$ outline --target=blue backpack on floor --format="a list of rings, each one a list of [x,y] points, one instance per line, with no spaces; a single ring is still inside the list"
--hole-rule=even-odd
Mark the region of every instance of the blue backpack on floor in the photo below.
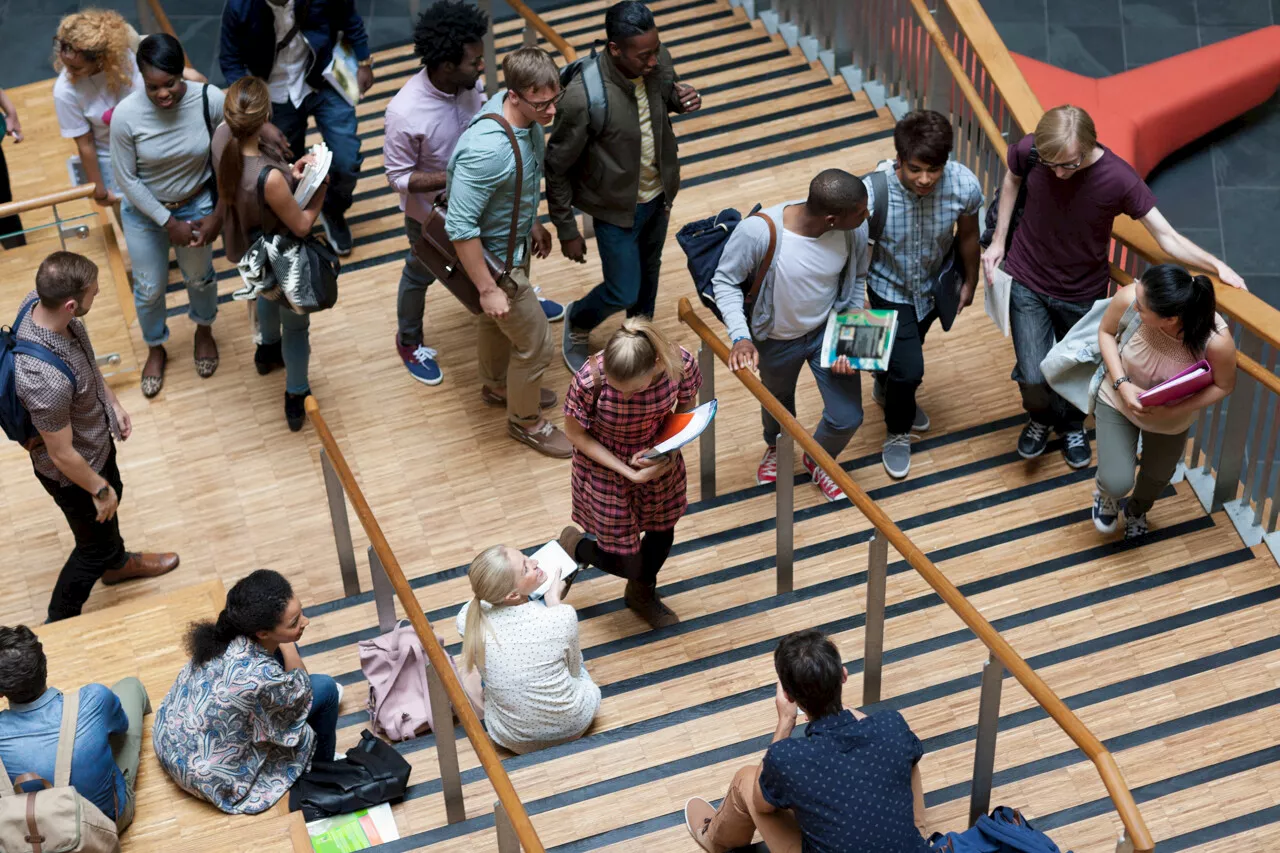
[[[1035,829],[1025,817],[1015,809],[1005,806],[998,806],[988,815],[981,816],[974,826],[963,832],[953,832],[943,835],[935,833],[930,842],[934,853],[1060,853],[1058,846],[1044,833]]]
[[[16,386],[16,356],[21,355],[33,357],[53,366],[62,372],[74,388],[76,384],[75,376],[65,361],[50,349],[36,342],[17,339],[17,331],[36,301],[32,300],[22,306],[12,326],[0,328],[0,427],[9,439],[27,446],[40,435],[31,420],[28,412],[18,397]]]

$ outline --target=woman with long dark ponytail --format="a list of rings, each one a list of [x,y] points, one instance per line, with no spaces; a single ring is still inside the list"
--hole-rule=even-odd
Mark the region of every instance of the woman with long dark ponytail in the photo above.
[[[1096,399],[1098,466],[1092,518],[1100,533],[1114,532],[1121,512],[1121,500],[1132,490],[1124,509],[1126,539],[1141,536],[1149,531],[1146,516],[1158,495],[1169,483],[1184,450],[1188,431],[1202,409],[1224,399],[1235,387],[1236,353],[1233,339],[1223,319],[1217,314],[1213,284],[1205,275],[1193,275],[1174,263],[1150,267],[1137,282],[1118,290],[1099,326],[1099,344],[1106,372]],[[1211,367],[1213,383],[1188,396],[1165,405],[1144,406],[1138,396],[1205,359]],[[1138,327],[1120,348],[1121,322],[1131,305],[1136,309]],[[1138,463],[1139,438],[1142,446],[1140,467]]]
[[[216,621],[193,624],[187,641],[192,661],[184,667],[156,714],[152,741],[162,767],[183,789],[229,813],[257,814],[273,806],[308,768],[315,755],[329,761],[335,752],[340,689],[331,676],[309,674],[295,645],[309,623],[287,579],[272,570],[258,570],[237,582],[227,594],[226,605]]]

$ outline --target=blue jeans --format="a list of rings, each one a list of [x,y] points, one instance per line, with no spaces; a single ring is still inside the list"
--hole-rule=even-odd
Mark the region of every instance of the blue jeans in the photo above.
[[[321,210],[327,217],[342,216],[352,203],[352,197],[363,159],[357,129],[356,110],[332,86],[325,84],[322,88],[310,94],[304,99],[300,108],[296,108],[290,103],[272,103],[272,123],[284,134],[296,159],[307,152],[305,141],[308,117],[313,117],[326,146],[331,150],[333,157],[330,182]]]
[[[282,351],[286,372],[286,392],[301,395],[309,392],[309,380],[308,376],[310,349],[309,340],[310,315],[296,313],[279,301],[258,297],[256,303],[259,331],[257,344],[270,345],[282,342]]]
[[[336,728],[339,716],[339,696],[337,683],[331,676],[313,673],[310,677],[313,694],[312,705],[306,721],[316,734],[315,759],[333,761],[336,749]]]
[[[668,227],[669,215],[664,194],[650,201],[636,206],[633,227],[622,228],[597,219],[594,224],[604,281],[591,290],[585,297],[574,302],[568,321],[574,330],[590,331],[615,312],[625,309],[628,317],[654,315],[662,254]]]
[[[121,204],[122,225],[132,265],[134,302],[144,341],[149,346],[160,346],[168,340],[169,332],[166,322],[166,292],[168,284],[170,243],[166,229],[132,206],[126,199]],[[212,262],[213,246],[200,247],[173,247],[189,300],[188,317],[198,325],[211,326],[217,315],[217,286]],[[211,213],[214,206],[210,192],[202,191],[199,195],[171,213],[174,218],[184,221],[194,221]]]
[[[822,419],[814,433],[814,439],[834,458],[842,452],[862,422],[863,414],[859,371],[849,375],[838,375],[822,367],[820,352],[826,326],[820,326],[801,338],[785,341],[771,340],[753,341],[759,353],[759,375],[764,386],[794,415],[796,411],[795,390],[801,368],[807,362],[816,381],[824,404]],[[766,444],[774,446],[781,428],[776,419],[762,408],[763,433]]]
[[[1095,301],[1069,302],[1039,293],[1014,280],[1011,285],[1010,302],[1010,322],[1016,360],[1011,378],[1019,384],[1024,408],[1033,420],[1056,429],[1061,433],[1082,430],[1085,415],[1049,387],[1039,366],[1051,349],[1092,307]]]

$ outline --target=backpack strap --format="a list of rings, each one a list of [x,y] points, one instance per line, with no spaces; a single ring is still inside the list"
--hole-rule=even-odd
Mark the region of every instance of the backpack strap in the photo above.
[[[54,786],[59,788],[71,786],[71,770],[79,706],[79,690],[74,690],[63,694],[63,705],[61,725],[55,760]]]
[[[593,45],[590,60],[584,63],[581,69],[581,76],[585,90],[588,109],[589,131],[592,136],[598,136],[607,124],[608,116],[608,105],[607,92],[600,64],[602,59]]]
[[[35,358],[54,367],[61,372],[71,385],[74,392],[77,384],[74,373],[67,363],[60,356],[47,346],[36,341],[20,340],[16,338],[20,326],[37,300],[33,299],[22,306],[15,320],[12,331],[14,337],[13,352]]]
[[[597,356],[594,355],[588,358],[588,362],[592,381],[592,399],[593,411],[598,408],[598,401],[603,389],[603,366],[602,364],[603,356],[599,356],[599,364],[597,361]]]
[[[513,205],[508,241],[506,261],[503,272],[510,273],[514,266],[514,262],[517,238],[520,211],[522,206],[524,169],[522,157],[514,131],[509,122],[501,114],[489,112],[479,116],[478,120],[486,119],[495,121],[502,127],[512,148],[515,163],[516,195]]]
[[[755,216],[764,220],[768,228],[769,236],[769,243],[765,254],[757,270],[751,286],[746,295],[746,303],[754,304],[764,281],[771,267],[777,244],[777,231],[776,226],[772,219],[760,209],[752,212],[749,216]]]
[[[871,214],[868,227],[870,240],[878,242],[884,231],[887,219],[889,203],[887,174],[883,171],[878,169],[871,172],[869,177],[872,184],[874,196]]]

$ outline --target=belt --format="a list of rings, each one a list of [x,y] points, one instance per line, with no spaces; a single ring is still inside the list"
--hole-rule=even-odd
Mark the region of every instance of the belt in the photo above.
[[[169,210],[175,210],[184,206],[197,198],[205,191],[206,187],[203,185],[189,196],[177,202],[161,202],[162,206]]]

